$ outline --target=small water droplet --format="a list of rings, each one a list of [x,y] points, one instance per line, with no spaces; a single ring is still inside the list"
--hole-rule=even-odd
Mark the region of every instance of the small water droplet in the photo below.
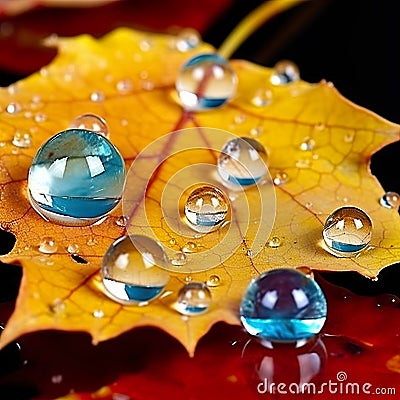
[[[273,96],[273,95],[272,91],[268,88],[261,88],[257,90],[252,100],[252,104],[258,107],[262,107],[271,104]]]
[[[120,216],[116,221],[116,225],[117,225],[121,227],[125,227],[127,222],[127,218],[124,216]]]
[[[399,208],[400,204],[400,196],[398,193],[391,191],[384,193],[380,199],[380,203],[383,207],[392,209]]]
[[[184,280],[185,280],[186,283],[188,283],[192,281],[193,279],[191,275],[187,275]]]
[[[205,185],[193,190],[188,197],[184,208],[184,212],[188,225],[197,232],[204,233],[208,233],[220,228],[227,216],[229,209],[229,200],[223,191],[216,187],[211,185]]]
[[[344,139],[344,142],[348,143],[352,143],[354,140],[355,136],[354,132],[347,132],[344,136],[343,141]]]
[[[169,242],[169,244],[173,246],[177,243],[175,238],[171,238]]]
[[[263,132],[263,128],[262,126],[259,126],[255,127],[250,130],[250,134],[255,137],[256,137],[260,136]]]
[[[100,309],[97,309],[93,311],[93,317],[100,319],[104,317],[104,311]]]
[[[150,38],[144,38],[140,41],[139,45],[140,49],[145,52],[149,51],[153,48],[154,44],[154,41]]]
[[[174,47],[179,51],[182,52],[186,52],[198,47],[201,42],[201,38],[199,32],[193,29],[189,28],[182,30],[175,39]]]
[[[241,124],[245,122],[246,118],[244,114],[237,114],[234,118],[234,122],[237,124]]]
[[[123,94],[127,93],[131,91],[133,86],[131,78],[130,80],[128,77],[117,82],[116,87],[116,88],[118,92]]]
[[[185,253],[192,253],[196,251],[197,247],[197,245],[193,242],[188,241],[183,247],[182,250]]]
[[[152,91],[154,88],[154,82],[153,82],[149,80],[144,80],[146,81],[142,81],[141,84],[142,89],[146,90],[147,91]]]
[[[31,103],[36,104],[41,104],[42,102],[42,97],[40,95],[36,94],[37,95],[33,95],[31,101]]]
[[[22,130],[17,130],[14,135],[12,143],[15,146],[19,148],[28,148],[31,146],[32,142],[32,137],[30,133],[26,131]]]
[[[51,74],[50,73],[48,69],[44,67],[43,66],[40,70],[40,72],[39,72],[42,77],[47,77]]]
[[[34,116],[34,120],[39,123],[45,122],[47,119],[47,115],[44,113],[38,113]]]
[[[127,119],[124,118],[120,120],[120,121],[121,126],[125,126],[124,127],[128,126],[129,122]]]
[[[270,80],[274,85],[284,85],[292,83],[298,81],[300,78],[299,70],[296,64],[289,60],[282,60],[275,64],[273,73],[272,74]]]
[[[274,184],[278,186],[286,184],[288,181],[288,176],[285,172],[281,171],[277,171],[274,176],[273,180]]]
[[[93,246],[97,244],[97,239],[93,237],[91,238],[89,238],[86,243],[89,246]]]
[[[302,142],[300,145],[300,149],[303,151],[310,151],[314,149],[315,145],[315,140],[309,137],[306,137]]]
[[[104,93],[99,91],[95,91],[90,94],[90,100],[93,102],[103,102],[105,99],[105,95]]]
[[[282,243],[280,238],[275,236],[269,240],[268,245],[271,248],[278,248]]]
[[[73,244],[69,244],[67,248],[68,253],[73,254],[75,254],[79,253],[79,245],[75,243],[71,243]]]
[[[196,282],[191,282],[184,285],[179,291],[176,306],[177,310],[182,314],[188,316],[193,316],[201,314],[207,311],[210,306],[212,302],[211,293],[208,287],[204,283]]]
[[[63,379],[63,376],[60,374],[56,374],[58,375],[53,375],[51,378],[51,382],[54,384],[58,384],[62,383]]]
[[[311,202],[307,202],[305,205],[307,209],[311,209],[313,207],[313,203]]]
[[[128,395],[118,393],[114,393],[113,395],[112,393],[112,400],[132,400],[130,396]]]
[[[170,263],[175,266],[182,266],[186,264],[187,262],[187,257],[185,253],[181,252],[176,252],[170,259]]]
[[[48,254],[52,254],[56,252],[58,248],[58,247],[53,238],[48,236],[43,238],[39,245],[39,248],[38,248],[41,253]]]
[[[247,257],[252,258],[253,256],[253,251],[250,249],[246,251],[246,255]]]
[[[10,102],[6,107],[6,112],[9,114],[16,114],[20,112],[21,110],[21,105],[19,103],[15,102]]]
[[[58,316],[62,315],[65,311],[66,307],[65,303],[62,299],[58,298],[51,303],[49,307],[51,312]]]
[[[312,269],[306,266],[300,266],[295,269],[303,273],[307,276],[311,278],[312,279],[314,279],[314,273]]]
[[[314,125],[314,129],[318,131],[323,131],[325,128],[325,124],[321,122],[319,122]]]
[[[209,287],[216,287],[220,286],[221,282],[221,280],[219,276],[214,274],[212,276],[211,274],[206,283],[206,285]]]
[[[297,168],[305,169],[310,167],[311,163],[310,159],[302,159],[304,158],[297,160],[296,165]]]
[[[98,115],[90,113],[86,113],[78,116],[69,124],[69,129],[84,129],[92,131],[103,136],[107,138],[109,137],[109,133],[107,125],[105,119]]]

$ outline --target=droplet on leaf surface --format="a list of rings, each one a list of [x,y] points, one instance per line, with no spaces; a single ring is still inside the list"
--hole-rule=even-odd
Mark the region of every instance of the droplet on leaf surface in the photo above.
[[[58,247],[56,243],[52,237],[46,236],[41,241],[38,249],[39,249],[40,252],[46,254],[51,254],[55,253],[58,249]]]
[[[211,304],[212,300],[210,291],[206,284],[198,282],[191,282],[184,285],[179,291],[176,306],[177,310],[183,315],[192,316],[201,314],[207,311]]]
[[[108,128],[106,122],[102,117],[95,114],[90,113],[86,113],[76,117],[69,126],[69,129],[83,129],[95,132],[107,138],[109,137]]]
[[[246,137],[242,137],[229,140],[223,147],[218,158],[218,172],[225,184],[232,188],[236,186],[243,187],[249,187],[254,185],[261,181],[268,174],[267,159],[267,153],[263,145],[255,139]]]
[[[228,61],[219,55],[210,53],[197,55],[188,60],[182,67],[176,81],[176,89],[183,107],[188,110],[193,111],[197,111],[213,109],[222,106],[236,93],[237,77],[235,72],[230,65]]]
[[[328,216],[323,229],[323,238],[327,246],[329,251],[338,256],[347,257],[355,256],[367,247],[371,239],[372,233],[372,222],[369,216],[362,210],[356,207],[350,206],[345,206],[336,210]]]
[[[184,209],[185,216],[190,227],[194,230],[201,233],[207,233],[218,229],[224,222],[227,216],[229,208],[229,201],[225,193],[216,187],[211,185],[205,185],[193,190],[188,197]]]
[[[15,146],[19,148],[28,148],[31,146],[32,142],[32,137],[30,133],[26,131],[22,130],[17,130],[14,135],[12,143]]]
[[[275,85],[284,85],[292,83],[298,81],[300,78],[299,70],[296,64],[289,60],[282,60],[275,64],[270,80]]]
[[[125,181],[125,166],[124,161],[118,150],[106,138],[91,131],[80,129],[68,129],[57,134],[51,138],[40,147],[33,160],[28,174],[28,191],[31,205],[43,218],[62,225],[79,226],[90,225],[104,217],[117,206],[121,198]]]
[[[391,191],[384,193],[380,199],[380,203],[383,207],[388,208],[399,208],[400,204],[400,196],[398,193]]]
[[[198,47],[201,42],[201,38],[199,32],[193,29],[189,28],[185,29],[183,29],[177,36],[175,39],[175,47],[178,51],[182,52],[186,52]]]
[[[327,304],[324,293],[315,281],[297,270],[281,268],[269,271],[261,275],[250,283],[243,297],[240,309],[241,322],[250,335],[272,342],[296,342],[309,339],[320,332],[325,322],[327,314]]]
[[[103,257],[101,270],[103,283],[111,298],[124,304],[131,304],[135,305],[153,300],[160,295],[169,280],[169,273],[161,268],[166,262],[166,256],[164,250],[160,244],[149,237],[138,235],[131,235],[118,238],[109,248]]]

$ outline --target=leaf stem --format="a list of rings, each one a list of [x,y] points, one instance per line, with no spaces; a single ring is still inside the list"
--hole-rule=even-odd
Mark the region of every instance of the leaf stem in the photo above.
[[[223,42],[218,51],[221,56],[228,58],[234,53],[247,38],[266,22],[284,11],[294,6],[307,0],[270,0],[265,2],[251,12],[239,23]]]

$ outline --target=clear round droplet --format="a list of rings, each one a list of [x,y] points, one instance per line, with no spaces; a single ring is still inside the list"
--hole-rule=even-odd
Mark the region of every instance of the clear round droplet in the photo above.
[[[73,254],[75,254],[79,253],[79,245],[75,243],[71,243],[73,244],[69,244],[67,248],[68,253]]]
[[[58,247],[55,241],[52,237],[47,236],[43,238],[42,239],[38,248],[41,253],[47,254],[51,254],[55,253],[58,249]]]
[[[268,105],[271,104],[273,98],[273,94],[271,90],[268,88],[261,88],[256,91],[256,92],[253,98],[252,99],[252,104],[256,106],[257,107],[263,107]]]
[[[289,60],[282,60],[275,64],[270,80],[272,84],[277,85],[284,85],[292,83],[297,81],[300,79],[300,75],[299,70],[296,64]]]
[[[327,312],[327,304],[325,296],[318,284],[312,279],[297,270],[281,268],[264,273],[250,283],[241,302],[240,313],[241,322],[248,333],[262,340],[273,342],[296,342],[310,339],[320,332],[326,320]]]
[[[237,80],[237,76],[227,60],[216,54],[201,54],[190,59],[182,66],[176,81],[176,89],[183,107],[190,111],[200,111],[213,109],[221,106],[227,102],[236,92]]]
[[[235,186],[246,187],[250,187],[256,184],[267,176],[268,172],[267,162],[268,158],[267,153],[263,145],[255,139],[246,137],[242,137],[230,140],[224,145],[218,158],[218,171],[220,176],[225,184],[233,189]]]
[[[34,118],[35,122],[41,123],[46,121],[47,119],[47,115],[44,113],[40,112],[36,114],[35,114]]]
[[[27,148],[31,147],[32,143],[32,137],[30,133],[26,131],[22,130],[17,130],[14,135],[12,142],[13,145],[19,148]]]
[[[136,305],[153,300],[161,294],[169,279],[169,273],[160,267],[166,265],[166,256],[164,250],[160,244],[149,237],[137,235],[119,237],[109,248],[104,255],[102,262],[101,271],[103,283],[107,291],[114,300],[124,304],[131,304]]]
[[[227,216],[229,209],[229,200],[223,191],[216,187],[211,185],[205,185],[194,190],[189,194],[184,208],[184,212],[188,225],[197,232],[204,233],[212,232],[221,227]]]
[[[16,114],[20,112],[21,110],[21,105],[19,103],[15,102],[10,102],[6,107],[6,112],[9,114]]]
[[[314,149],[315,145],[315,140],[309,137],[308,137],[304,139],[300,145],[300,149],[303,151],[310,151]]]
[[[208,310],[212,302],[211,294],[206,284],[198,282],[191,282],[184,285],[179,291],[176,306],[177,309],[181,314],[189,316],[193,316],[201,314]]]
[[[400,196],[398,193],[391,191],[384,193],[380,199],[380,203],[383,207],[392,209],[399,208],[400,204]]]
[[[209,287],[217,287],[221,285],[221,278],[217,275],[213,274],[212,276],[211,274],[206,283],[206,285]]]
[[[251,135],[255,137],[259,137],[263,132],[263,127],[261,126],[256,126],[258,127],[251,128],[250,133]]]
[[[131,78],[130,80],[128,77],[117,82],[116,87],[116,88],[118,92],[123,94],[127,93],[131,91],[133,86]]]
[[[81,226],[93,224],[103,218],[117,206],[122,196],[125,180],[125,163],[118,150],[106,138],[91,131],[80,129],[68,129],[57,134],[51,138],[40,147],[33,160],[28,175],[28,192],[31,205],[43,218],[62,225]]]
[[[100,319],[104,317],[104,311],[100,309],[97,309],[93,311],[93,315],[95,318],[99,318]]]
[[[65,302],[62,299],[58,298],[51,303],[49,307],[51,312],[56,315],[59,316],[63,314],[65,312],[66,308]]]
[[[185,244],[182,248],[182,252],[185,253],[192,253],[196,251],[197,250],[197,246],[196,243],[190,241],[186,243]]]
[[[372,222],[369,216],[362,210],[356,207],[350,206],[345,206],[334,211],[326,220],[323,230],[323,238],[330,252],[337,256],[348,257],[354,256],[358,254],[367,247],[371,239],[372,233]]]
[[[306,266],[300,266],[295,269],[301,272],[312,279],[314,279],[314,273],[312,269]]]
[[[103,136],[107,138],[109,137],[109,133],[106,121],[101,117],[95,114],[90,113],[86,113],[76,117],[69,125],[69,129],[83,129],[87,130],[92,131]]]
[[[272,248],[278,248],[282,243],[280,238],[275,236],[268,241],[268,246]]]
[[[199,46],[201,42],[201,38],[199,32],[193,29],[189,28],[185,29],[183,29],[178,35],[176,38],[175,43],[175,47],[178,51],[182,52],[186,52],[194,49]]]
[[[96,103],[103,102],[105,99],[105,94],[103,92],[99,91],[95,91],[90,94],[90,100],[93,102],[98,102]]]
[[[185,253],[181,252],[176,252],[170,259],[170,263],[175,266],[182,266],[186,264],[187,262],[187,256]]]
[[[276,186],[278,186],[286,184],[288,181],[288,176],[285,172],[281,171],[277,171],[275,175],[274,176],[273,181]]]
[[[127,217],[123,216],[120,216],[116,221],[116,225],[121,227],[125,227],[127,223]]]

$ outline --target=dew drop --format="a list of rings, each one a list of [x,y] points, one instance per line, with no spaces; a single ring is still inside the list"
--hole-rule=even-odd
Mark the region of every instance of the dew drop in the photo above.
[[[51,382],[54,384],[61,384],[63,380],[63,376],[60,374],[56,375],[53,375],[51,378]]]
[[[354,132],[347,132],[344,136],[343,141],[344,139],[344,142],[348,143],[352,143],[354,140],[355,136]]]
[[[192,50],[197,47],[198,47],[201,42],[201,38],[199,32],[193,29],[189,28],[185,29],[183,29],[178,35],[175,40],[175,47],[178,51],[182,52],[186,52]]]
[[[149,51],[153,48],[154,44],[154,41],[150,38],[144,38],[140,41],[139,45],[140,49],[144,52],[148,52]]]
[[[184,246],[183,245],[182,252],[187,253],[192,253],[196,251],[197,247],[197,245],[193,242],[188,241]]]
[[[93,237],[91,238],[89,238],[86,243],[89,246],[93,246],[97,244],[97,239]]]
[[[210,275],[206,283],[207,286],[210,287],[216,287],[220,286],[221,282],[221,280],[219,276],[214,274],[215,275]]]
[[[124,127],[128,126],[129,123],[127,119],[124,118],[120,120],[120,121],[121,126],[125,126]]]
[[[310,159],[302,158],[298,160],[297,159],[296,166],[298,168],[305,169],[310,167],[311,163]]]
[[[51,303],[49,307],[51,312],[57,316],[59,316],[63,314],[65,312],[66,308],[65,302],[62,299],[58,298]]]
[[[98,115],[90,113],[86,113],[78,116],[69,124],[69,129],[85,129],[94,132],[103,136],[107,138],[109,137],[109,133],[107,125],[105,119]]]
[[[185,282],[188,283],[192,281],[193,279],[191,275],[187,275],[185,278]]]
[[[116,87],[117,91],[122,94],[123,94],[127,93],[131,91],[133,86],[131,78],[130,80],[128,77],[117,82]]]
[[[26,131],[22,130],[17,130],[14,135],[12,143],[15,146],[19,148],[28,148],[31,146],[32,142],[32,137],[30,133]]]
[[[246,255],[247,257],[252,258],[253,256],[253,251],[250,249],[246,251]]]
[[[263,132],[263,128],[262,126],[258,126],[256,127],[255,127],[250,130],[250,134],[255,137],[259,137]]]
[[[312,279],[314,279],[314,273],[312,269],[306,266],[300,266],[295,269],[301,272]]]
[[[267,88],[261,88],[256,91],[256,92],[253,98],[252,99],[252,104],[256,106],[257,107],[261,107],[269,105],[272,101],[273,95],[271,90]]]
[[[280,238],[275,236],[269,240],[268,245],[271,248],[278,248],[282,243]]]
[[[19,103],[15,102],[10,102],[6,107],[6,112],[9,114],[16,114],[20,112],[21,110],[21,105]]]
[[[319,122],[314,125],[314,129],[318,131],[323,131],[325,128],[325,124],[321,122]]]
[[[292,83],[298,81],[300,78],[299,70],[296,64],[289,60],[282,60],[275,64],[273,72],[270,79],[274,85],[284,85]]]
[[[93,102],[103,102],[105,99],[105,94],[103,92],[99,91],[95,91],[90,94],[90,100]]]
[[[209,185],[205,185],[193,190],[188,197],[184,208],[184,212],[188,225],[197,232],[204,233],[212,232],[221,227],[227,216],[229,209],[229,201],[225,193],[215,186]]]
[[[314,149],[315,145],[315,140],[309,137],[306,137],[302,142],[300,145],[300,149],[303,151],[310,151]]]
[[[372,222],[368,215],[362,210],[356,207],[346,206],[337,209],[329,215],[324,225],[323,232],[323,238],[330,252],[335,255],[341,257],[350,257],[358,255],[363,250],[367,247],[371,239],[372,233]]]
[[[46,121],[47,119],[47,115],[44,113],[37,113],[34,117],[35,122],[41,123]]]
[[[104,311],[100,309],[97,309],[93,311],[93,317],[100,319],[104,317]]]
[[[169,244],[173,246],[174,245],[177,243],[175,238],[171,238],[169,242]]]
[[[288,176],[285,172],[281,171],[277,171],[274,176],[273,181],[276,186],[280,186],[286,184],[288,181]]]
[[[39,245],[39,248],[38,248],[41,253],[48,254],[53,254],[57,251],[58,247],[53,238],[48,236],[43,238]]]
[[[121,227],[125,227],[127,222],[127,218],[124,216],[120,216],[116,221],[116,225]]]
[[[191,282],[184,285],[179,291],[176,306],[177,310],[182,314],[188,316],[193,316],[201,314],[207,311],[210,306],[212,302],[211,293],[209,289],[206,284],[198,282]]]
[[[234,118],[234,122],[237,124],[241,124],[245,122],[246,118],[244,114],[237,114]]]
[[[399,208],[400,204],[400,196],[398,193],[391,191],[384,193],[380,199],[380,203],[383,207],[392,209]]]
[[[79,253],[79,245],[75,243],[71,243],[73,244],[69,244],[67,248],[68,253],[73,254],[75,254]]]
[[[147,91],[151,91],[153,90],[155,85],[153,84],[155,83],[149,80],[146,80],[141,83],[142,90],[143,89]]]
[[[176,252],[170,259],[170,263],[175,266],[182,266],[186,264],[187,262],[187,257],[185,253],[181,252]]]

